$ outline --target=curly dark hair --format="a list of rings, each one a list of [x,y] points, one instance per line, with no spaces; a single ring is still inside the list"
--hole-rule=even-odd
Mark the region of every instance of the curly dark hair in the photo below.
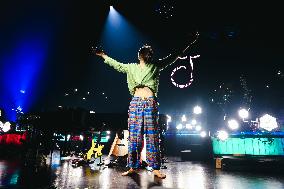
[[[152,47],[146,44],[147,45],[144,45],[139,49],[138,54],[138,58],[142,58],[146,63],[151,63],[153,59],[153,52],[154,54]]]

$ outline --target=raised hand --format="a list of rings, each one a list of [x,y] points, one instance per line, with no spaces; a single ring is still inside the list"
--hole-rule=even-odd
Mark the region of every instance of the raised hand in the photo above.
[[[101,56],[105,54],[101,46],[99,46],[93,47],[92,45],[91,49],[92,53],[97,54],[95,55]]]

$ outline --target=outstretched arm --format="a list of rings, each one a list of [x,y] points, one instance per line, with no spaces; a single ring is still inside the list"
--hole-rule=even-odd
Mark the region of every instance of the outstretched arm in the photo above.
[[[102,51],[98,52],[96,52],[96,56],[97,55],[103,58],[105,63],[109,65],[118,71],[123,73],[127,73],[128,69],[128,64],[121,63],[113,59],[107,55]]]

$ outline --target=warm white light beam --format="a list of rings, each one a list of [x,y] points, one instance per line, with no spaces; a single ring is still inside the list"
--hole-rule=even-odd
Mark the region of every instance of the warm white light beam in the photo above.
[[[220,130],[222,131],[218,131],[217,133],[217,137],[221,140],[223,141],[227,139],[229,135],[228,134],[226,131]]]
[[[236,120],[232,119],[228,121],[228,125],[230,129],[235,130],[239,128],[239,124]]]
[[[193,128],[191,124],[186,124],[186,128],[188,129],[192,129]]]
[[[181,130],[183,126],[181,125],[183,124],[178,124],[176,127],[177,130]]]
[[[274,129],[278,127],[278,125],[275,117],[271,116],[267,114],[266,114],[260,118],[260,124],[259,126],[264,129],[268,131],[272,131]]]
[[[199,131],[203,128],[199,125],[197,125],[195,129],[197,130],[195,131]]]
[[[5,122],[3,126],[2,127],[3,132],[8,132],[11,128],[11,123],[9,122]]]
[[[202,112],[202,108],[199,106],[195,106],[193,110],[194,114],[201,114]]]
[[[249,114],[248,110],[244,109],[241,109],[241,111],[240,109],[238,113],[241,118],[244,119],[248,118]]]
[[[200,136],[204,138],[205,136],[206,138],[206,134],[207,135],[205,131],[201,131],[200,134]]]

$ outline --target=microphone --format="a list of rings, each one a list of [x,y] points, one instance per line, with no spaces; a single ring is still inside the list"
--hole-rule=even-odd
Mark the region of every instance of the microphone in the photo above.
[[[96,47],[92,46],[91,49],[92,53],[96,54],[104,52],[102,46],[98,45],[99,46],[94,46]]]

